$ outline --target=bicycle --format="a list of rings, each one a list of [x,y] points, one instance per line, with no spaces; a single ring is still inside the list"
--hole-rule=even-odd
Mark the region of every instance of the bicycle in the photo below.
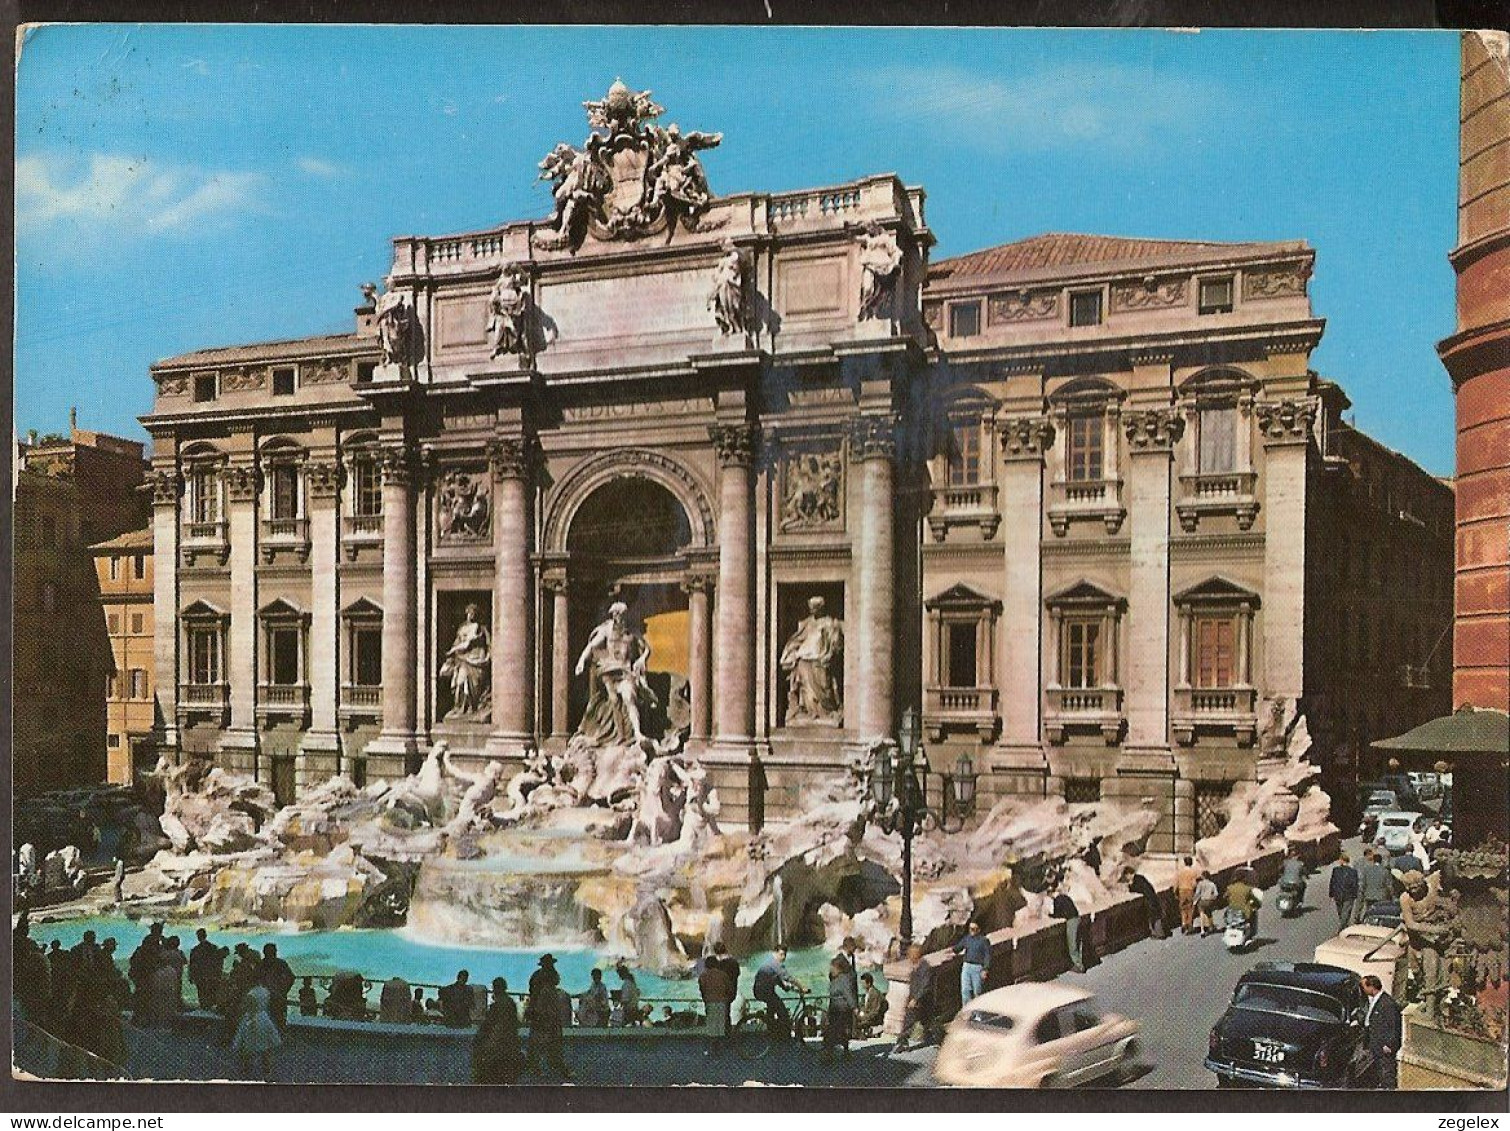
[[[738,1019],[732,1029],[735,1050],[743,1059],[751,1061],[763,1059],[769,1055],[776,1041],[788,1039],[785,1029],[774,1024],[767,1006],[747,998]],[[807,990],[798,990],[798,1006],[791,1013],[791,1033],[801,1045],[822,1037],[823,1015],[816,1003],[808,1000]]]

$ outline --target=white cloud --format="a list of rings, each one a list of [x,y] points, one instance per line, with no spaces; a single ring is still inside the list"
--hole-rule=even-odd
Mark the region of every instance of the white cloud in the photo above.
[[[202,59],[193,59],[183,64],[183,68],[201,77],[206,77],[210,75],[210,68],[207,62]]]
[[[262,197],[267,181],[261,173],[209,170],[111,154],[93,154],[84,162],[47,155],[26,155],[16,161],[16,211],[19,225],[35,229],[54,226],[105,227],[118,231],[180,232],[219,215],[244,210],[265,210]]]
[[[297,159],[296,163],[298,168],[307,175],[323,179],[335,179],[345,175],[346,171],[343,167],[333,162],[318,157],[306,155]]]
[[[1201,128],[1228,106],[1225,92],[1217,84],[1167,71],[1118,65],[1097,67],[1081,65],[1064,66],[1003,78],[955,67],[892,67],[878,77],[882,85],[906,92],[902,112],[923,119],[930,129],[952,136],[964,132],[970,142],[990,151],[1039,150],[1090,145],[1125,151],[1157,143],[1161,138]]]

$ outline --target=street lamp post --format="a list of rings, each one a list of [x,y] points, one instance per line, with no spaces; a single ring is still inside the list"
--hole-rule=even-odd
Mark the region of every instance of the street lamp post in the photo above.
[[[900,931],[903,946],[912,940],[912,841],[926,809],[926,804],[917,760],[920,753],[920,724],[915,710],[910,707],[903,714],[894,760],[889,749],[883,749],[871,776],[871,790],[879,812],[878,822],[887,833],[900,833],[902,837],[902,905]],[[926,774],[926,760],[921,770]]]

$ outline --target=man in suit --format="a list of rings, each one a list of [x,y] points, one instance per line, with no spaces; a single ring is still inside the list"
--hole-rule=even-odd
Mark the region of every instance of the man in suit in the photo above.
[[[1342,854],[1330,873],[1328,895],[1334,901],[1340,930],[1356,922],[1355,909],[1359,888],[1357,869],[1352,866],[1348,855]]]
[[[1365,850],[1365,863],[1358,868],[1359,892],[1358,896],[1356,921],[1361,921],[1370,906],[1374,904],[1391,900],[1394,896],[1394,888],[1393,879],[1387,867],[1379,861],[1379,856],[1373,848]]]
[[[1395,1090],[1397,1086],[1397,1055],[1400,1049],[1402,1037],[1402,1026],[1400,1009],[1392,997],[1383,990],[1382,982],[1376,976],[1368,975],[1362,979],[1362,986],[1367,997],[1364,1020],[1367,1045],[1374,1062],[1375,1086],[1384,1090]]]

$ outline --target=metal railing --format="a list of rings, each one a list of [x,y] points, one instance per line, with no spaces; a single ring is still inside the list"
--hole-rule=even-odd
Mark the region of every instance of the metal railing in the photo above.
[[[131,1076],[124,1068],[78,1046],[62,1040],[34,1023],[13,1014],[13,1063],[16,1070],[41,1079],[56,1080],[100,1080],[127,1079]]]

